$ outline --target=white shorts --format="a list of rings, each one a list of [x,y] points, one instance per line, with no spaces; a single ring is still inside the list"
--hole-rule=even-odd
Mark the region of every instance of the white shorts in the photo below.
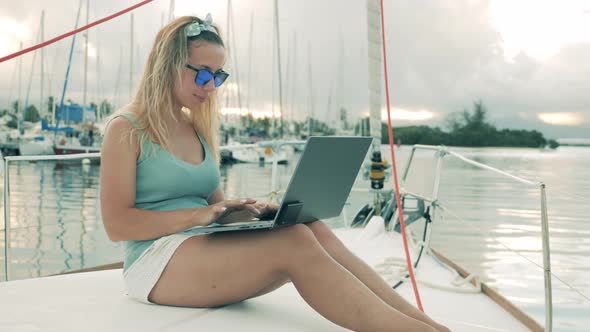
[[[141,302],[148,304],[153,303],[148,300],[149,294],[157,282],[172,256],[180,245],[189,238],[198,235],[187,233],[177,233],[160,238],[150,245],[129,268],[124,273],[124,279],[128,295],[133,298]]]

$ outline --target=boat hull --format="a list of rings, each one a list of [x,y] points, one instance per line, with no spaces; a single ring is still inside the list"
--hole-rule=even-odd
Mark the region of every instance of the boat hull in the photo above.
[[[53,155],[54,151],[52,145],[44,142],[30,142],[20,141],[19,144],[19,154],[27,156],[32,155]]]
[[[66,145],[62,145],[60,146],[55,146],[54,145],[53,150],[56,155],[78,154],[85,153],[96,153],[101,151],[100,147],[86,146]]]

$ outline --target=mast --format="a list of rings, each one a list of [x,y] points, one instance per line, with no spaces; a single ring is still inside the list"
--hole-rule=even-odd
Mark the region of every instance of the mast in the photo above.
[[[119,107],[120,99],[119,101],[120,95],[120,88],[122,77],[122,73],[123,53],[123,49],[121,45],[120,47],[119,62],[116,79],[115,84],[115,88],[113,92],[113,97],[114,107],[117,108]]]
[[[226,51],[229,56],[232,57],[231,48],[231,39],[229,39],[230,33],[230,22],[231,4],[231,0],[227,0],[226,21],[226,31],[225,29],[227,43],[226,47]],[[224,92],[225,98],[225,106],[224,123],[224,128],[229,122],[229,118],[230,100],[230,96],[231,90],[227,88]],[[231,67],[231,58],[229,64]],[[228,142],[223,142],[226,143]]]
[[[55,51],[51,68],[53,68],[52,73],[48,75],[49,96],[53,96],[53,82],[52,77],[55,76],[55,72],[56,72],[55,68],[57,68],[57,63],[59,51],[58,47],[57,49],[56,47]],[[50,106],[51,118],[51,125],[54,126],[56,125],[56,117],[57,105],[56,100],[54,97]]]
[[[339,70],[344,67],[344,45],[342,33],[342,29],[339,32],[339,55],[337,63],[337,75],[335,91],[334,95],[336,96],[334,104],[335,106],[335,128],[337,133],[343,131],[342,116],[342,111],[343,107],[342,92],[343,79],[342,70]]]
[[[233,16],[233,7],[231,4],[231,0],[228,0],[228,33],[231,37],[231,43],[233,44],[234,54],[232,57],[233,59],[236,85],[237,89],[236,89],[238,101],[238,109],[241,111],[242,108],[241,95],[238,64],[237,53],[237,45],[235,41],[235,36]],[[229,31],[230,23],[231,21],[231,34]]]
[[[19,134],[22,135],[24,134],[24,122],[26,115],[28,107],[31,87],[32,83],[34,69],[37,55],[36,49],[33,54],[31,65],[31,70],[29,73],[29,78],[28,80],[24,106],[22,109],[22,113],[18,122],[22,124],[19,127]],[[41,29],[40,27],[37,33],[37,37],[36,42],[39,42],[41,35]]]
[[[308,44],[308,75],[309,79],[308,83],[309,87],[309,100],[310,104],[309,106],[310,110],[310,114],[308,122],[308,139],[312,134],[313,130],[312,129],[313,121],[312,121],[314,114],[314,100],[312,83],[313,81],[312,76],[311,55],[311,45],[309,41]]]
[[[290,96],[291,113],[290,111],[291,120],[293,121],[295,118],[294,114],[296,109],[295,105],[299,105],[299,100],[296,99],[297,95],[297,72],[298,74],[297,65],[297,45],[296,31],[293,32],[293,46],[294,44],[293,57],[292,75],[291,80],[292,84]]]
[[[82,124],[85,124],[86,111],[85,111],[87,99],[87,82],[88,60],[88,48],[89,30],[86,30],[84,36],[85,36],[84,65],[84,73],[83,92],[82,115]],[[86,0],[86,26],[89,22],[89,0]]]
[[[76,33],[72,37],[72,41],[69,53],[68,63],[61,96],[60,100],[60,104],[58,114],[56,119],[55,130],[59,126],[60,116],[60,112],[63,110],[65,94],[67,89],[68,82],[71,65],[73,53],[74,45],[75,47]],[[75,25],[75,29],[79,28],[78,27],[80,15],[82,4],[82,0],[80,1],[77,13]],[[57,129],[54,133],[54,145],[56,145],[57,135]]]
[[[331,85],[330,88],[328,96],[326,114],[326,123],[330,123],[330,119],[332,115],[332,96],[334,88],[334,84]]]
[[[134,25],[134,15],[132,11],[130,18],[130,51],[129,64],[130,62],[129,69],[129,102],[131,102],[132,96],[133,72],[133,62],[134,46],[133,48],[134,42],[134,35],[133,31]]]
[[[233,89],[227,89],[225,92],[226,103],[226,108],[230,109],[230,102],[235,103],[235,97],[237,97],[237,101],[238,119],[240,115],[243,107],[241,99],[241,88],[239,76],[239,71],[237,55],[237,45],[235,41],[235,35],[233,17],[233,8],[231,0],[227,0],[226,23],[226,39],[227,41],[226,48],[230,58],[229,62],[233,69],[233,75],[236,87],[234,96]],[[225,115],[225,122],[229,125],[229,119],[233,120],[235,116],[231,115],[228,111]]]
[[[246,103],[246,108],[248,112],[248,114],[251,114],[250,107],[250,97],[252,93],[251,86],[251,75],[252,59],[253,39],[254,15],[253,11],[252,11],[250,16],[250,28],[248,52],[248,66],[247,77],[248,81],[247,83],[248,95]]]
[[[288,81],[287,77],[291,77],[291,66],[292,56],[291,51],[292,47],[293,47],[291,38],[287,37],[288,41],[286,42],[288,43],[287,48],[286,65],[285,80],[286,78],[285,89],[285,94],[284,98],[285,100],[283,120],[289,119],[288,118],[287,114],[290,114],[291,106],[288,102],[289,98],[288,97],[290,89],[289,89],[291,84],[293,84],[289,79]],[[287,130],[289,129],[287,126]],[[288,105],[290,106],[285,106]]]
[[[40,68],[41,72],[40,85],[40,101],[39,114],[42,119],[46,113],[43,111],[44,107],[44,48],[41,48],[40,53],[41,51],[41,61]],[[41,32],[40,39],[40,43],[44,42],[44,23],[45,15],[44,10],[42,10],[41,17],[40,34]]]
[[[373,138],[373,150],[380,151],[381,139],[381,81],[382,57],[380,15],[380,9],[379,0],[367,0],[367,10],[368,56],[369,78],[368,82],[369,92],[370,124],[370,131]]]
[[[16,108],[17,118],[22,115],[20,113],[21,109],[21,105],[22,91],[21,87],[22,81],[22,62],[23,56],[19,57],[18,68],[18,84],[17,86],[18,96]],[[21,121],[17,119],[17,127],[20,134],[21,128]],[[20,49],[22,52],[23,48],[23,44],[21,40],[20,45]]]
[[[275,0],[274,3],[275,21],[276,35],[277,55],[278,77],[279,102],[280,124],[280,132],[279,134],[281,139],[283,136],[283,111],[282,88],[282,82],[281,57],[280,40],[279,19],[278,4],[278,0]]]
[[[169,15],[168,20],[171,21],[174,19],[175,3],[175,1],[174,0],[170,0],[169,9]]]
[[[18,70],[17,69],[18,65],[14,66],[12,66],[12,71],[10,83],[10,87],[8,97],[8,109],[11,109],[12,107],[11,103],[10,105],[13,95],[14,90],[16,75]]]
[[[271,104],[272,116],[271,123],[272,133],[274,134],[276,130],[276,126],[275,95],[275,63],[276,55],[275,57],[276,49],[276,32],[275,25],[276,17],[273,9],[273,13],[272,46],[271,69]],[[273,5],[274,7],[274,2]]]
[[[96,90],[96,102],[97,108],[96,112],[97,118],[97,122],[101,122],[102,120],[101,107],[101,93],[102,93],[101,89],[100,60],[100,42],[97,38],[96,59],[96,71],[97,75]]]

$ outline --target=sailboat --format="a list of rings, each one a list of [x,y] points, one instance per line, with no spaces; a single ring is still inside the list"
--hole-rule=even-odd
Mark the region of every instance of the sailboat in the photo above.
[[[346,331],[322,317],[304,302],[293,285],[288,284],[269,294],[228,306],[204,309],[158,306],[141,304],[126,297],[122,279],[121,262],[47,277],[0,283],[0,311],[4,314],[0,318],[0,326],[5,330],[36,330],[59,331],[83,328],[89,331],[126,331],[131,330],[154,331],[192,331],[196,329],[210,331]],[[430,150],[437,157],[435,186],[430,198],[403,189],[412,165],[412,152],[401,179],[402,206],[398,207],[391,198],[386,198],[367,215],[354,217],[359,221],[354,228],[350,221],[345,220],[347,227],[334,230],[335,234],[357,255],[367,262],[405,298],[413,303],[412,288],[406,276],[410,267],[405,268],[402,247],[404,237],[397,231],[403,217],[415,231],[423,234],[420,241],[409,235],[405,237],[413,250],[412,262],[426,312],[438,321],[456,332],[471,331],[552,331],[551,287],[545,192],[541,185],[541,215],[546,293],[546,319],[544,327],[514,306],[505,298],[471,276],[463,269],[430,247],[429,240],[432,229],[424,212],[429,208],[434,219],[445,205],[438,197],[439,181],[445,156],[455,157],[471,166],[500,174],[525,185],[538,185],[538,182],[529,181],[469,159],[444,147],[414,146],[414,150]],[[4,196],[5,202],[6,247],[5,258],[6,278],[10,280],[10,212],[9,171],[5,176]],[[369,2],[369,22],[375,22],[376,0]],[[23,159],[23,157],[6,157],[6,164]],[[60,159],[68,156],[48,156],[44,159]]]
[[[284,111],[282,87],[282,75],[281,58],[278,1],[273,1],[273,29],[274,33],[273,46],[273,104],[272,127],[273,135],[278,134],[279,140],[273,141],[262,141],[255,144],[243,145],[238,144],[224,149],[231,151],[232,157],[236,162],[251,163],[285,164],[293,155],[296,147],[304,144],[304,141],[283,141],[284,131]],[[274,80],[275,68],[274,63],[276,63],[276,71],[278,74],[279,116],[279,127],[276,126],[277,118],[274,108]],[[252,50],[253,26],[253,15],[251,16],[250,37],[250,44],[249,49]],[[228,22],[232,20],[231,11],[231,0],[228,0]],[[250,73],[250,63],[248,72]],[[230,31],[228,23],[228,32]],[[249,56],[250,60],[253,57]]]
[[[33,75],[33,69],[36,68],[35,64],[37,56],[36,50],[33,55],[31,70],[27,87],[27,91],[25,99],[24,107],[21,111],[20,118],[18,122],[19,132],[18,140],[19,154],[22,155],[42,155],[53,154],[52,143],[48,134],[42,128],[41,123],[37,123],[37,125],[29,126],[25,121],[29,104],[31,86]],[[42,117],[44,115],[43,96],[44,64],[44,53],[42,48],[41,51],[40,67],[41,71],[41,91],[39,113]],[[44,28],[45,12],[42,10],[41,15],[37,41],[42,43],[44,39]],[[22,57],[18,60],[22,63]]]
[[[71,43],[69,60],[57,119],[55,127],[47,129],[55,132],[54,137],[53,152],[58,155],[67,154],[90,153],[100,152],[100,146],[97,145],[98,130],[95,126],[97,110],[87,107],[87,82],[88,60],[88,29],[85,33],[84,61],[83,100],[82,105],[71,105],[65,106],[63,102],[67,87],[69,72],[72,59],[72,54],[75,43],[76,36],[74,35]],[[61,131],[59,124],[60,120],[64,120],[64,122],[74,122],[79,123],[79,129],[75,131],[78,137],[76,138],[71,135],[68,137],[57,137],[57,133]],[[77,27],[83,2],[84,1],[80,0],[75,26]],[[89,0],[86,0],[86,24],[89,24]]]

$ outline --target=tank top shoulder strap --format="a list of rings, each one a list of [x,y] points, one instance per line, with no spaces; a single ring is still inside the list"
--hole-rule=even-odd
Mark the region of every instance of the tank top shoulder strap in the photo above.
[[[137,128],[139,124],[137,120],[132,114],[128,113],[119,113],[110,118],[105,128],[106,133],[106,129],[110,123],[110,122],[119,117],[121,117],[125,118],[130,121],[134,128]],[[140,155],[138,159],[138,165],[140,164],[147,159],[145,151],[150,147],[150,141],[148,140],[144,140],[141,145],[140,154]]]
[[[116,118],[121,117],[123,117],[130,121],[135,128],[137,128],[138,124],[138,122],[132,114],[128,113],[121,113],[112,117],[109,121],[109,123]]]

